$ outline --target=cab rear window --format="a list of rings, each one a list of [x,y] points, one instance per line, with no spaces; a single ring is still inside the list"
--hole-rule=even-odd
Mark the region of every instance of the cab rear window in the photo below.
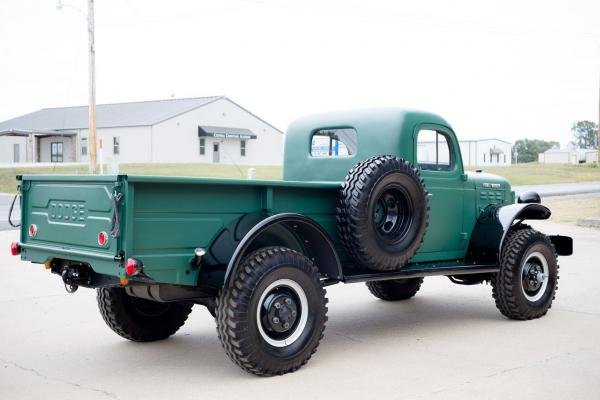
[[[351,128],[329,128],[327,129],[320,129],[314,132],[311,139],[311,145],[310,154],[314,157],[349,157],[357,153],[357,134],[355,129]]]

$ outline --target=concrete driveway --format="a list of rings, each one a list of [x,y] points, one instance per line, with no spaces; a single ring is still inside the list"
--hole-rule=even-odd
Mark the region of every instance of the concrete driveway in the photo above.
[[[600,399],[600,278],[597,256],[600,231],[543,222],[534,224],[548,233],[568,234],[575,237],[575,256],[561,258],[560,287],[554,305],[546,317],[534,321],[520,322],[505,319],[494,307],[490,285],[458,286],[441,277],[426,279],[421,292],[412,300],[390,304],[373,298],[363,284],[339,285],[328,288],[329,320],[325,337],[313,359],[298,372],[275,378],[257,378],[242,371],[228,360],[217,339],[213,320],[204,308],[197,306],[186,324],[174,337],[162,342],[138,344],[120,338],[106,327],[97,310],[93,290],[81,289],[74,295],[66,294],[58,277],[52,276],[40,266],[22,262],[8,254],[9,243],[17,238],[17,231],[0,231],[0,267],[2,271],[0,301],[0,399],[241,399],[252,398],[313,399],[332,398],[355,399]]]

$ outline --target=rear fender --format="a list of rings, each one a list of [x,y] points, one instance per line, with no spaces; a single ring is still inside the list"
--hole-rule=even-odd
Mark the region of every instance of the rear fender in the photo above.
[[[231,278],[245,256],[252,251],[262,247],[277,245],[285,246],[302,253],[315,263],[323,279],[337,281],[342,280],[342,269],[337,253],[331,240],[323,228],[310,218],[299,214],[284,213],[267,217],[255,225],[243,238],[239,243],[229,261],[224,280],[224,286],[228,285]]]
[[[546,207],[540,204],[534,203],[522,203],[503,206],[491,205],[487,207],[480,215],[475,225],[469,246],[468,257],[472,260],[479,262],[499,262],[500,252],[507,234],[513,225],[515,221],[530,220],[544,220],[549,218],[551,214],[550,210]]]

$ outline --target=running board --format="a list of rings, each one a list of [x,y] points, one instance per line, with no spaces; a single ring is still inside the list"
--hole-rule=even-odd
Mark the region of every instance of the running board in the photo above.
[[[446,266],[422,268],[411,266],[410,269],[387,272],[378,272],[372,271],[366,272],[362,271],[357,274],[346,274],[340,281],[346,283],[350,283],[399,279],[417,278],[431,276],[448,276],[459,275],[476,274],[495,273],[499,271],[499,266],[492,264],[470,264],[472,265]],[[338,282],[330,282],[326,281],[324,285],[331,284]]]

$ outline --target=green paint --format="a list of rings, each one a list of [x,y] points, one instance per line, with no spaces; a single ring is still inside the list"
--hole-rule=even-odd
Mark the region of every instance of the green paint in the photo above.
[[[414,163],[417,152],[416,136],[420,128],[443,131],[450,138],[455,168],[450,171],[421,170],[429,196],[429,227],[421,248],[406,269],[429,263],[431,267],[464,260],[475,222],[482,209],[489,204],[507,204],[515,201],[506,179],[484,173],[465,173],[456,136],[448,123],[438,116],[428,113],[395,109],[375,109],[355,112],[329,114],[303,118],[291,124],[286,136],[284,162],[284,180],[279,181],[130,175],[109,176],[27,175],[22,177],[23,197],[22,259],[40,263],[56,258],[89,263],[97,272],[117,276],[123,276],[123,267],[113,258],[123,252],[125,258],[134,257],[143,260],[145,273],[157,282],[187,285],[196,285],[200,279],[221,279],[225,264],[218,264],[202,275],[202,269],[189,268],[196,247],[207,248],[219,238],[225,227],[233,225],[244,215],[264,212],[268,215],[290,212],[306,215],[322,226],[332,238],[342,260],[349,260],[337,238],[335,212],[337,191],[348,170],[360,161],[373,155],[394,154]],[[336,158],[317,158],[310,155],[311,136],[316,130],[353,127],[357,133],[357,152],[353,156]],[[112,211],[111,195],[116,187],[123,195],[120,208],[121,218],[121,237],[110,239],[106,247],[100,248],[97,243],[98,231],[110,231]],[[221,248],[223,254],[230,255],[241,238],[253,226],[244,226],[231,244]],[[27,237],[27,227],[33,223],[39,228],[36,238]]]

